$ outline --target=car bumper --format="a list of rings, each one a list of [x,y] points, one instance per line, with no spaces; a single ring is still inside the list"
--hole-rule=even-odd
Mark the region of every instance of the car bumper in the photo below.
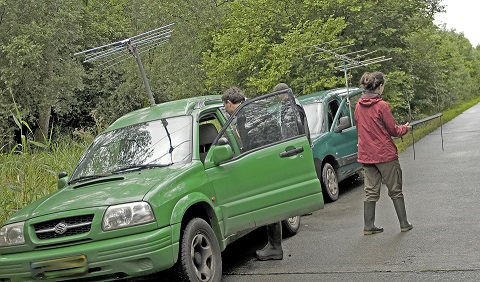
[[[107,281],[127,277],[147,275],[171,267],[174,263],[174,250],[171,238],[171,227],[167,227],[158,230],[117,238],[71,246],[45,250],[41,250],[15,254],[5,254],[0,256],[0,282],[21,281],[50,280],[58,281],[74,279],[78,281]]]

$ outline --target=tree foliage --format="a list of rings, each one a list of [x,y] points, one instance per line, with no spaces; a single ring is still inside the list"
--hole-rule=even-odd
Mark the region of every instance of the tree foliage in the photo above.
[[[52,126],[56,135],[72,133],[75,129],[108,124],[125,113],[148,105],[148,98],[134,58],[107,69],[94,63],[82,64],[82,58],[72,56],[76,52],[127,38],[173,22],[174,33],[168,42],[141,56],[156,102],[221,92],[228,87],[234,85],[243,88],[249,97],[270,91],[277,82],[287,82],[297,95],[345,85],[344,74],[334,68],[336,60],[310,46],[329,42],[326,47],[332,49],[344,46],[338,53],[347,53],[366,49],[393,59],[382,63],[352,70],[348,73],[349,85],[356,86],[362,72],[380,70],[387,74],[388,86],[384,96],[391,105],[397,118],[402,121],[420,118],[448,108],[456,103],[480,95],[480,46],[474,48],[463,35],[433,24],[433,17],[443,9],[439,0],[336,0],[291,0],[285,1],[263,0],[222,0],[200,1],[174,0],[0,0],[0,111],[3,118],[0,122],[0,148],[7,151],[20,141],[13,138],[19,129],[14,121],[14,108],[35,134],[28,137],[41,142],[46,140]]]
[[[82,32],[77,20],[81,17],[77,7],[76,1],[35,1],[6,1],[2,7],[1,27],[0,66],[0,77],[3,93],[7,93],[5,104],[12,105],[14,97],[28,122],[36,129],[35,136],[38,141],[45,141],[48,134],[51,122],[51,114],[53,110],[60,116],[69,114],[75,101],[74,90],[82,87],[81,76],[83,72],[83,67],[71,58]],[[6,116],[10,115],[7,111]]]

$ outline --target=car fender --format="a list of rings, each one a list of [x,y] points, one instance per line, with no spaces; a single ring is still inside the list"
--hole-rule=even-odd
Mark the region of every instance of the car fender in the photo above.
[[[171,218],[170,223],[172,227],[172,244],[177,245],[180,240],[182,224],[183,219],[187,210],[196,204],[201,204],[206,211],[210,219],[210,224],[216,235],[219,244],[222,251],[225,247],[223,244],[223,236],[218,222],[223,218],[218,214],[220,210],[215,208],[212,204],[212,200],[208,198],[205,194],[199,192],[195,192],[184,196],[178,201],[173,209]],[[177,252],[178,256],[178,247],[173,249]]]

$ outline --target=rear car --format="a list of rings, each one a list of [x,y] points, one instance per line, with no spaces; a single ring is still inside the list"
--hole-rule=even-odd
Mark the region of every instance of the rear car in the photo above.
[[[304,108],[306,115],[309,127],[313,148],[313,156],[317,175],[321,182],[324,196],[326,201],[336,201],[339,196],[339,182],[357,173],[361,168],[361,164],[357,162],[358,144],[357,132],[353,115],[355,105],[351,100],[356,96],[363,93],[363,89],[357,88],[340,88],[331,90],[322,91],[299,97],[298,99]]]

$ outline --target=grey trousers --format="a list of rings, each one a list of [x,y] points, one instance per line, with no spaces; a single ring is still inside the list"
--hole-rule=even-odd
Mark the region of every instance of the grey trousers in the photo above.
[[[388,189],[388,194],[391,199],[403,198],[402,185],[402,171],[398,159],[389,162],[376,164],[363,164],[364,172],[364,185],[365,197],[364,201],[378,202],[380,195],[380,190],[383,178],[383,180]]]

